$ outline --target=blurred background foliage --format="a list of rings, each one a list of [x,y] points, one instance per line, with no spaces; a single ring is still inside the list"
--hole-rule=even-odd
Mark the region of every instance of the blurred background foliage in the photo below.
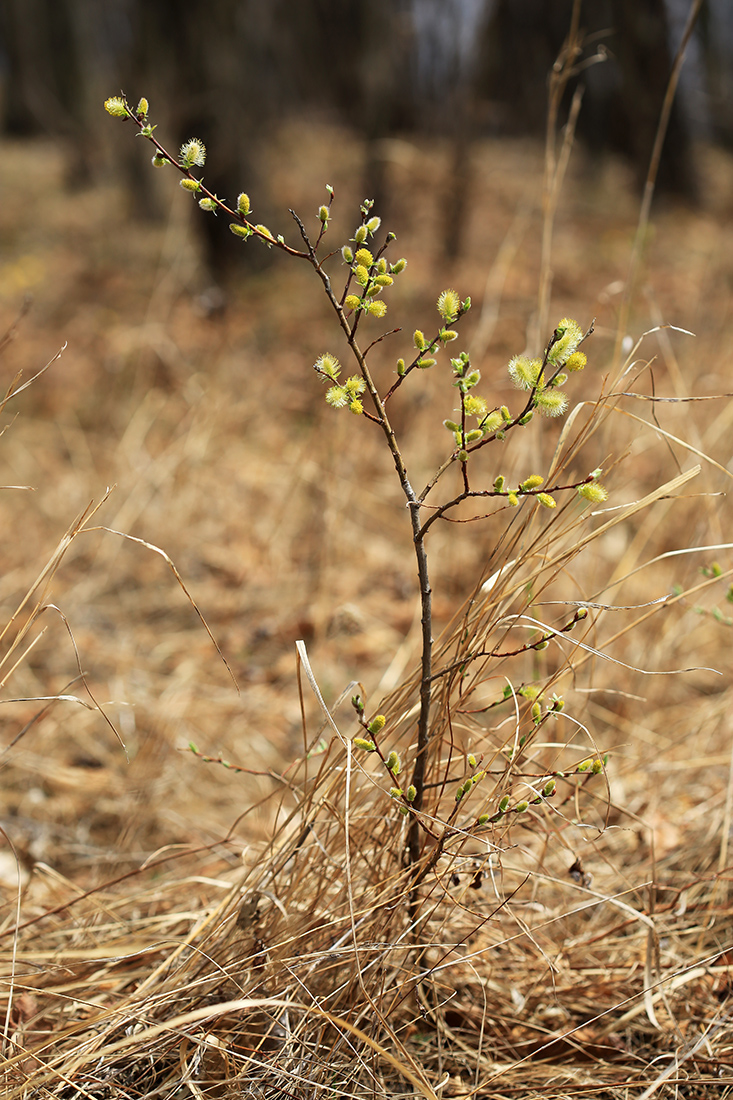
[[[446,254],[460,254],[472,143],[484,137],[542,135],[545,126],[548,74],[570,26],[574,0],[373,0],[367,5],[351,0],[211,0],[204,4],[182,4],[165,0],[5,0],[0,8],[0,120],[6,135],[55,135],[66,142],[68,179],[78,184],[96,183],[113,169],[127,180],[129,202],[140,216],[163,216],[142,144],[117,141],[98,105],[106,96],[122,89],[132,100],[145,93],[163,130],[180,140],[202,135],[217,153],[207,170],[207,186],[230,197],[243,188],[266,195],[261,152],[282,120],[315,118],[351,128],[367,141],[363,190],[389,215],[384,172],[395,138],[418,133],[449,138],[452,149],[451,201],[442,228]],[[580,25],[586,47],[564,105],[579,82],[585,90],[578,135],[597,160],[610,151],[628,157],[639,181],[643,181],[671,66],[689,9],[688,0],[595,0],[581,5]],[[692,144],[700,138],[731,145],[733,138],[733,11],[727,0],[705,0],[670,123],[657,188],[695,202],[699,191]],[[233,263],[263,264],[263,250],[232,250],[225,223],[200,218],[209,270],[220,281]]]

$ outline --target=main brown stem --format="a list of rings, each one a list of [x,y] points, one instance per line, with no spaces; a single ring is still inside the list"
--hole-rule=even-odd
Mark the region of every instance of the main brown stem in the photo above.
[[[314,269],[323,283],[324,289],[359,367],[374,406],[379,424],[385,436],[410,513],[420,590],[422,645],[420,691],[420,704],[417,733],[416,757],[411,782],[417,792],[411,806],[414,810],[408,834],[408,850],[409,862],[415,873],[421,855],[419,812],[423,805],[429,738],[430,707],[432,690],[432,590],[430,584],[424,532],[420,519],[421,503],[409,480],[407,470],[383,402],[374,383],[363,352],[360,348],[342,306],[334,294],[329,276],[324,271],[299,217],[290,211],[298,225]]]

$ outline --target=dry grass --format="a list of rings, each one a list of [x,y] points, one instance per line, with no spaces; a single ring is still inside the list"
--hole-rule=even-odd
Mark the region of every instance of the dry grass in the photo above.
[[[14,403],[20,414],[1,439],[6,484],[35,486],[3,493],[3,676],[45,625],[47,630],[4,683],[5,823],[3,945],[7,966],[4,1086],[7,1097],[274,1096],[724,1096],[731,1093],[731,687],[725,594],[730,582],[730,550],[676,551],[728,543],[729,401],[656,405],[612,394],[624,391],[687,399],[728,391],[731,162],[701,149],[709,189],[704,211],[658,211],[630,329],[637,334],[664,320],[698,332],[696,341],[665,330],[647,338],[623,380],[603,373],[613,354],[616,306],[637,218],[621,168],[572,168],[556,217],[553,296],[557,313],[598,320],[587,369],[572,393],[581,406],[565,431],[544,423],[534,454],[508,447],[496,472],[515,479],[554,459],[562,482],[602,464],[613,498],[592,517],[572,503],[549,513],[435,527],[431,545],[442,676],[426,822],[452,824],[421,885],[416,925],[405,902],[404,826],[390,803],[383,774],[350,748],[349,685],[358,680],[388,719],[389,740],[409,763],[419,635],[408,534],[387,459],[365,425],[328,413],[309,367],[333,331],[306,273],[279,264],[237,288],[225,317],[201,315],[201,275],[176,184],[167,228],[129,225],[114,188],[82,195],[63,192],[59,156],[46,145],[6,149],[0,226],[9,253],[0,280],[11,301],[32,288],[37,304],[3,357],[8,384],[21,366],[27,377],[67,339],[64,357]],[[411,331],[448,283],[475,300],[465,340],[476,340],[499,400],[512,400],[504,367],[531,327],[539,267],[541,152],[530,145],[483,145],[475,151],[467,255],[447,270],[431,232],[447,193],[443,149],[390,144],[394,226],[410,265],[391,308]],[[283,130],[272,148],[273,205],[315,211],[326,179],[337,187],[336,234],[348,231],[363,150],[346,134],[304,127]],[[420,397],[394,411],[418,483],[434,468],[453,398],[435,370]],[[508,677],[563,694],[567,710],[518,746],[529,703],[520,696],[496,706]],[[475,815],[561,769],[556,799],[471,836]],[[603,605],[544,653],[500,658],[526,640],[525,615],[561,629],[576,600]],[[205,615],[242,688],[240,695],[162,556],[94,527],[124,531],[166,550]],[[451,816],[468,751],[481,756],[488,773],[462,816]],[[301,702],[294,642],[300,638],[340,735],[329,725],[300,664]],[[611,752],[600,776],[573,775],[578,762]],[[455,663],[481,646],[494,654],[460,677]],[[206,764],[184,750],[188,742],[247,771]],[[58,571],[39,576],[64,531],[70,533]],[[93,702],[98,700],[125,743],[129,760]],[[91,520],[74,520],[116,487]],[[81,701],[37,702],[64,693]],[[717,560],[723,576],[699,573]],[[479,586],[506,565],[488,592]]]

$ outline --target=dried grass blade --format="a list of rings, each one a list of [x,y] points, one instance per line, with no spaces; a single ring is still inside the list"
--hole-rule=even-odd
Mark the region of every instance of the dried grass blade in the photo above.
[[[87,528],[87,530],[102,530],[143,546],[162,557],[170,567],[178,583],[201,622],[227,671],[238,693],[240,689],[232,668],[223,653],[203,614],[185,584],[178,570],[169,555],[159,547],[143,539],[115,529],[100,525],[94,528]]]

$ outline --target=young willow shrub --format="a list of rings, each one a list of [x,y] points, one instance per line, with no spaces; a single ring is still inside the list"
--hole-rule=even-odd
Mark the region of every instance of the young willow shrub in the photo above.
[[[436,747],[431,730],[431,707],[438,675],[433,672],[432,602],[427,545],[430,528],[468,499],[491,498],[501,507],[513,509],[534,504],[540,508],[555,509],[560,498],[574,493],[587,503],[601,503],[607,496],[598,468],[579,481],[559,485],[533,472],[515,485],[497,473],[488,484],[473,472],[478,452],[526,428],[536,415],[560,418],[569,406],[564,387],[587,363],[580,347],[593,331],[592,323],[586,331],[573,319],[563,317],[551,334],[541,357],[514,356],[508,365],[508,374],[521,395],[516,409],[497,405],[481,392],[481,374],[464,350],[449,358],[447,375],[458,396],[457,408],[443,422],[451,438],[440,466],[420,491],[411,484],[404,455],[389,416],[389,407],[399,390],[447,357],[447,348],[459,340],[458,327],[472,305],[450,287],[437,298],[437,320],[428,332],[415,330],[410,351],[396,360],[394,376],[385,388],[376,382],[369,363],[370,351],[387,335],[377,327],[388,313],[388,292],[407,267],[406,258],[388,259],[396,237],[390,232],[380,236],[381,222],[366,199],[351,239],[324,255],[323,244],[330,225],[335,192],[326,184],[327,200],[317,211],[314,234],[292,210],[303,247],[295,247],[254,221],[250,197],[243,191],[232,206],[207,189],[195,170],[204,166],[207,152],[199,138],[186,141],[175,156],[156,139],[146,98],[133,110],[122,95],[106,100],[108,114],[132,122],[154,147],[153,166],[171,166],[181,172],[180,184],[205,212],[229,216],[232,235],[245,243],[253,237],[291,257],[309,263],[320,280],[354,362],[350,375],[331,351],[322,352],[313,367],[325,387],[325,403],[369,420],[382,434],[409,510],[421,605],[422,638],[418,704],[409,775],[403,779],[400,755],[385,743],[386,718],[381,714],[368,718],[360,695],[351,700],[361,730],[351,743],[358,752],[378,757],[398,812],[409,819],[407,849],[413,884],[421,881],[436,862],[448,839],[458,831],[458,816],[470,793],[486,779],[487,771],[473,754],[467,755],[465,774],[455,788],[452,807],[438,824],[434,813],[424,813],[427,764]],[[542,804],[556,795],[557,779],[603,772],[607,758],[593,757],[566,771],[532,778],[529,797],[515,799],[504,793],[490,810],[461,819],[462,836]],[[529,719],[533,733],[564,709],[563,699],[555,695],[545,705],[528,687],[517,692],[530,701]],[[572,629],[588,615],[580,606],[565,624],[521,644],[510,656],[545,649],[553,638]],[[457,467],[460,472],[461,491],[436,506],[433,493],[448,471]],[[461,657],[461,667],[490,654],[480,648]],[[339,257],[339,291],[325,263]],[[527,743],[527,734],[516,742],[518,751]],[[503,699],[514,694],[508,686]]]

